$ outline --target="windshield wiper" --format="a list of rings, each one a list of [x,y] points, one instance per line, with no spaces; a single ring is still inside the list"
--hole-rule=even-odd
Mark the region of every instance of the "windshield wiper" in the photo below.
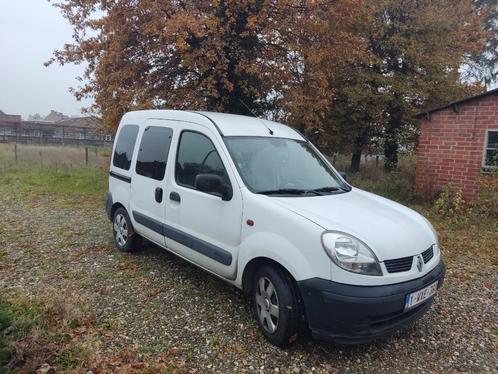
[[[309,194],[309,193],[317,195],[323,195],[319,192],[321,191],[313,190],[298,189],[290,188],[287,188],[283,189],[268,190],[256,192],[258,193],[266,195],[273,195],[278,194],[287,195],[285,194],[292,195],[296,195]]]
[[[318,192],[332,192],[336,191],[343,190],[342,188],[331,186],[327,187],[325,187],[314,189],[311,191]]]

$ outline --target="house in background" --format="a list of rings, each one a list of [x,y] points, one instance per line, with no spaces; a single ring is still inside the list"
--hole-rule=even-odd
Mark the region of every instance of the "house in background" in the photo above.
[[[67,119],[70,118],[69,116],[65,115],[62,113],[51,110],[49,114],[44,118],[44,121],[51,122],[59,122]]]
[[[38,115],[30,116],[30,120],[26,121],[22,121],[20,115],[7,115],[0,111],[0,142],[12,142],[30,144],[59,144],[64,145],[69,144],[92,145],[109,145],[112,141],[112,135],[102,132],[98,125],[98,118],[94,116],[78,117],[70,117],[59,112],[51,111],[45,118]]]
[[[442,190],[451,181],[456,190],[461,190],[465,198],[470,200],[476,197],[479,188],[477,179],[480,175],[487,174],[496,167],[498,140],[498,88],[478,95],[462,99],[420,114],[421,123],[416,170],[416,191],[428,197],[433,197]]]
[[[16,135],[16,130],[17,126],[21,123],[21,115],[16,115],[6,114],[0,110],[0,142],[7,142],[10,137]]]

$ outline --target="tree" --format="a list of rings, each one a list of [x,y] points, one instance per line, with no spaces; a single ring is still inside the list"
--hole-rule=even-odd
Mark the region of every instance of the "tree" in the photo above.
[[[95,100],[94,110],[102,113],[103,123],[114,129],[123,113],[132,109],[152,108],[201,109],[246,114],[250,111],[259,114],[276,109],[283,88],[290,77],[292,60],[285,42],[286,23],[301,9],[296,1],[247,0],[192,1],[170,0],[132,0],[112,1],[90,0],[68,0],[56,4],[74,27],[74,42],[55,52],[55,57],[49,63],[56,61],[62,64],[87,62],[88,66],[82,79],[83,85],[73,92],[77,97],[92,96]]]
[[[381,140],[384,150],[386,169],[391,170],[396,167],[399,146],[415,139],[417,127],[413,115],[422,110],[462,96],[476,88],[462,82],[459,72],[460,66],[482,51],[486,34],[482,27],[483,16],[478,13],[472,0],[381,0],[362,5],[368,12],[362,23],[355,25],[352,31],[364,49],[357,51],[352,62],[336,67],[329,76],[328,84],[335,89],[335,95],[327,98],[331,102],[324,108],[329,111],[324,117],[323,128],[336,140],[335,148],[349,149],[352,153],[351,171],[358,171],[361,153],[374,142]]]
[[[48,63],[56,61],[62,64],[87,62],[88,66],[81,80],[84,85],[73,91],[78,99],[87,96],[95,97],[95,104],[93,110],[102,114],[104,124],[113,129],[124,112],[135,109],[151,108],[202,109],[244,114],[256,114],[288,119],[293,123],[317,127],[335,90],[326,82],[337,65],[346,63],[357,48],[349,31],[361,13],[361,0],[321,1],[307,2],[303,0],[196,0],[132,0],[112,1],[90,0],[66,0],[56,4],[74,27],[74,43],[66,45]]]
[[[379,2],[373,13],[369,39],[369,48],[376,57],[378,62],[373,68],[387,80],[382,89],[387,98],[386,112],[387,116],[383,134],[385,163],[386,170],[391,170],[396,167],[399,147],[403,139],[411,129],[417,128],[413,125],[413,115],[421,109],[434,106],[462,96],[466,89],[460,78],[459,69],[469,58],[482,50],[485,37],[482,26],[482,19],[479,15],[472,0],[421,0],[417,1],[407,0],[385,0]]]
[[[338,83],[337,76],[347,67],[363,57],[365,46],[363,36],[355,32],[355,28],[364,22],[367,11],[363,0],[341,1],[328,1],[306,2],[297,17],[293,17],[289,26],[291,38],[286,42],[294,59],[292,78],[283,94],[283,111],[286,122],[293,124],[302,131],[323,150],[327,151],[339,145],[336,141],[332,129],[327,124],[336,96],[348,87]]]
[[[484,29],[487,33],[485,48],[481,53],[475,56],[465,68],[465,77],[471,81],[476,80],[482,82],[487,86],[496,83],[496,79],[498,74],[498,0],[475,0],[475,3],[478,10],[482,15],[484,20]]]
[[[350,172],[359,172],[362,153],[376,144],[382,136],[383,125],[386,121],[386,110],[387,98],[380,89],[384,84],[385,78],[370,68],[375,58],[370,54],[365,54],[362,59],[358,59],[344,68],[334,81],[335,85],[341,88],[334,98],[332,108],[327,118],[328,132],[333,139],[333,148],[344,153],[351,153],[351,159]]]

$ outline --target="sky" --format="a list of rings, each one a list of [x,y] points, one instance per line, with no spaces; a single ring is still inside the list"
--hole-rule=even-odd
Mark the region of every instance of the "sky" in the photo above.
[[[61,66],[55,63],[46,68],[43,64],[51,58],[54,50],[63,48],[64,43],[72,42],[72,29],[68,22],[62,15],[59,10],[46,0],[0,0],[0,110],[8,114],[21,114],[25,119],[30,114],[38,113],[45,116],[52,110],[71,115],[81,115],[81,108],[91,105],[91,101],[87,100],[78,102],[69,91],[69,87],[77,87],[79,83],[76,79],[84,70],[84,65],[69,65]]]

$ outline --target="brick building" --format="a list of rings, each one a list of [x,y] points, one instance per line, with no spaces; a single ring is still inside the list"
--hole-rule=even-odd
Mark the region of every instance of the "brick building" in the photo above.
[[[451,181],[456,190],[461,190],[466,199],[471,199],[476,196],[478,189],[477,178],[481,175],[488,173],[495,168],[498,157],[498,88],[481,94],[450,103],[444,106],[420,114],[421,124],[416,171],[416,190],[427,197],[433,197]]]

